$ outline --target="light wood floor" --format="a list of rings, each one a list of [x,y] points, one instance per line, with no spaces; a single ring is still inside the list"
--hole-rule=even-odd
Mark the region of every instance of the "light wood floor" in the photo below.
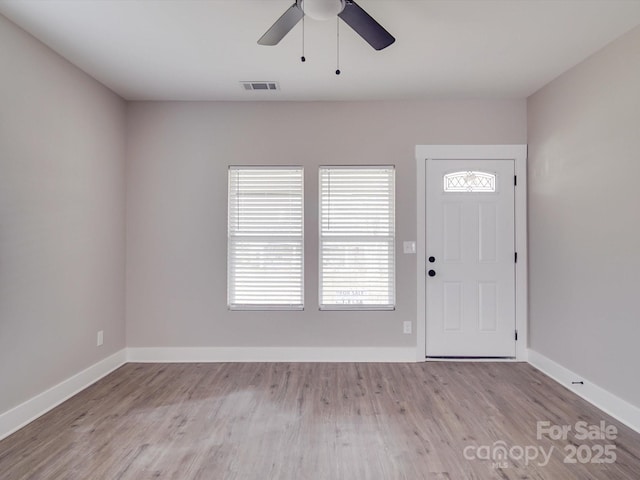
[[[399,479],[560,479],[640,479],[640,435],[620,424],[526,364],[500,363],[346,364],[127,364],[0,443],[0,479],[204,479],[208,480]],[[536,438],[536,421],[573,425],[580,420],[596,425],[602,420],[619,428],[616,441],[577,441],[571,433],[566,441]],[[492,447],[501,440],[518,458],[518,447],[553,449],[549,464],[540,467],[541,457],[527,465],[524,459],[509,459],[505,465],[495,465],[491,460],[465,459],[482,446]],[[615,444],[616,462],[609,464],[563,464],[566,445],[602,445]]]

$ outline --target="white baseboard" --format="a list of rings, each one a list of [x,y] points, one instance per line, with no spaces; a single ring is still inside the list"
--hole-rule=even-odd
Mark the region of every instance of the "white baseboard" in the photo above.
[[[586,379],[539,353],[533,350],[529,350],[528,355],[528,362],[533,366],[603,411],[626,425],[636,431],[640,433],[640,408],[620,398],[599,386],[586,380]],[[571,383],[573,381],[582,381],[585,383],[575,385]]]
[[[156,363],[227,362],[407,362],[416,363],[415,347],[166,347],[140,348],[127,348],[127,362]]]
[[[126,351],[123,349],[104,359],[23,403],[0,415],[0,441],[42,415],[54,408],[63,402],[121,366],[126,362]]]

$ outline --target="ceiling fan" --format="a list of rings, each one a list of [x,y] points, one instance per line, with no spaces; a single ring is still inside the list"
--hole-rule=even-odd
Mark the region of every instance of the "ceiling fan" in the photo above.
[[[295,0],[294,4],[286,10],[284,14],[276,21],[258,41],[259,45],[277,45],[305,15],[318,20],[326,20],[336,16],[340,18],[376,50],[381,50],[394,43],[395,38],[364,10],[352,0]]]

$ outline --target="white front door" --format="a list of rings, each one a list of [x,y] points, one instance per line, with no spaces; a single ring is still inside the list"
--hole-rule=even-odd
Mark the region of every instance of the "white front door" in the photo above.
[[[514,160],[450,160],[428,159],[426,165],[426,247],[425,264],[426,286],[426,357],[515,357],[515,289]]]

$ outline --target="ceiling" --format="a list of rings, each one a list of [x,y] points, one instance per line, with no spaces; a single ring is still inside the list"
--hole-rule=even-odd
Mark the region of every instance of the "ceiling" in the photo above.
[[[341,100],[487,98],[525,98],[551,80],[640,23],[640,0],[358,0],[358,4],[397,38],[395,43],[383,51],[375,51],[345,24],[340,24],[340,76],[336,76],[336,21],[305,20],[305,64],[300,61],[303,40],[300,23],[275,47],[258,46],[256,41],[294,1],[290,0],[0,0],[0,12],[121,96],[130,100]],[[239,81],[278,81],[280,91],[244,91]]]

